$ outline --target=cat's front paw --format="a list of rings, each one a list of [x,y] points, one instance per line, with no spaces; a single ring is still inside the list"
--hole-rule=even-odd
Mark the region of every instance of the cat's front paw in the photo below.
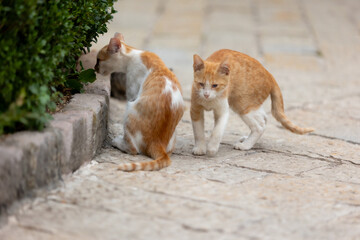
[[[193,154],[196,155],[205,155],[206,153],[206,146],[204,145],[197,145],[199,146],[194,146],[193,150],[192,151]]]
[[[210,142],[207,147],[207,155],[211,156],[215,156],[217,153],[219,148],[219,144],[217,143],[212,143]]]
[[[212,157],[216,155],[218,151],[218,149],[208,149],[207,151],[207,155]]]
[[[239,142],[235,144],[234,147],[235,149],[240,150],[249,150],[254,146],[245,142]]]
[[[241,136],[239,140],[240,143],[241,141],[241,143],[245,141],[248,137],[249,136]]]

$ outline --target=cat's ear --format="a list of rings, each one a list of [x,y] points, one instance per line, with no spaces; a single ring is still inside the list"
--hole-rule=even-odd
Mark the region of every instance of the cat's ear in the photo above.
[[[200,71],[200,70],[204,69],[204,62],[201,58],[201,57],[196,54],[193,57],[194,62],[193,64],[194,72]]]
[[[108,46],[108,52],[111,54],[117,53],[121,47],[121,43],[119,38],[111,38]]]
[[[119,40],[124,42],[124,36],[120,33],[116,32],[114,35],[114,39],[115,38],[121,39]]]
[[[226,58],[220,65],[218,71],[220,74],[225,75],[226,75],[226,76],[230,74],[230,67],[228,62],[228,58]]]

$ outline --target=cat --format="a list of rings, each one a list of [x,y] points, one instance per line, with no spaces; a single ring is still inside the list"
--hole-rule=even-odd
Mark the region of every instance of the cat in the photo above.
[[[118,166],[119,170],[127,171],[144,170],[148,171],[161,169],[170,165],[171,161],[169,157],[173,150],[175,145],[175,129],[183,115],[185,108],[181,86],[175,75],[168,69],[160,58],[155,54],[151,52],[139,50],[125,44],[123,36],[117,32],[109,43],[100,50],[97,56],[97,62],[95,66],[95,70],[102,75],[108,75],[114,72],[122,72],[126,74],[126,93],[129,98],[135,100],[127,102],[124,124],[124,134],[116,137],[112,141],[112,145],[124,152],[131,154],[143,154],[149,156],[155,160],[151,161],[137,163],[128,163]]]
[[[315,131],[311,128],[300,128],[291,122],[284,113],[284,107],[282,95],[279,87],[272,75],[256,60],[249,56],[239,52],[227,49],[223,49],[215,52],[208,58],[204,61],[201,57],[195,54],[193,58],[194,78],[192,87],[191,104],[191,109],[190,113],[192,121],[195,143],[193,150],[193,155],[203,155],[207,154],[213,156],[218,152],[219,147],[227,122],[229,114],[229,108],[239,114],[242,119],[250,129],[252,133],[247,137],[242,137],[234,146],[235,149],[242,150],[248,150],[252,148],[264,132],[267,119],[266,113],[261,106],[270,94],[272,102],[272,115],[287,129],[294,133],[303,134]],[[208,144],[206,147],[204,128],[204,111],[214,111],[215,125]]]

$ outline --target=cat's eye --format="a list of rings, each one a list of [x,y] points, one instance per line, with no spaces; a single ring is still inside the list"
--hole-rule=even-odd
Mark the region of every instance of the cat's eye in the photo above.
[[[213,83],[212,88],[216,88],[218,85],[219,84],[214,84]]]
[[[204,83],[200,83],[198,84],[202,87],[204,87]]]

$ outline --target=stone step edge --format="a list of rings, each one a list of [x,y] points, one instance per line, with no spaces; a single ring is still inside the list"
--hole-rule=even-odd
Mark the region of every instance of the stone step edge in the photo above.
[[[59,180],[63,174],[67,174],[75,171],[84,163],[90,161],[98,152],[101,148],[107,134],[107,126],[109,106],[110,90],[110,76],[105,77],[98,74],[96,81],[84,87],[84,93],[75,94],[69,103],[59,112],[53,115],[53,119],[45,130],[40,132],[36,131],[25,131],[6,136],[0,138],[0,214],[4,212],[14,201],[30,194],[35,189],[46,186]],[[82,57],[84,69],[94,67],[96,59],[96,53],[92,52]]]

